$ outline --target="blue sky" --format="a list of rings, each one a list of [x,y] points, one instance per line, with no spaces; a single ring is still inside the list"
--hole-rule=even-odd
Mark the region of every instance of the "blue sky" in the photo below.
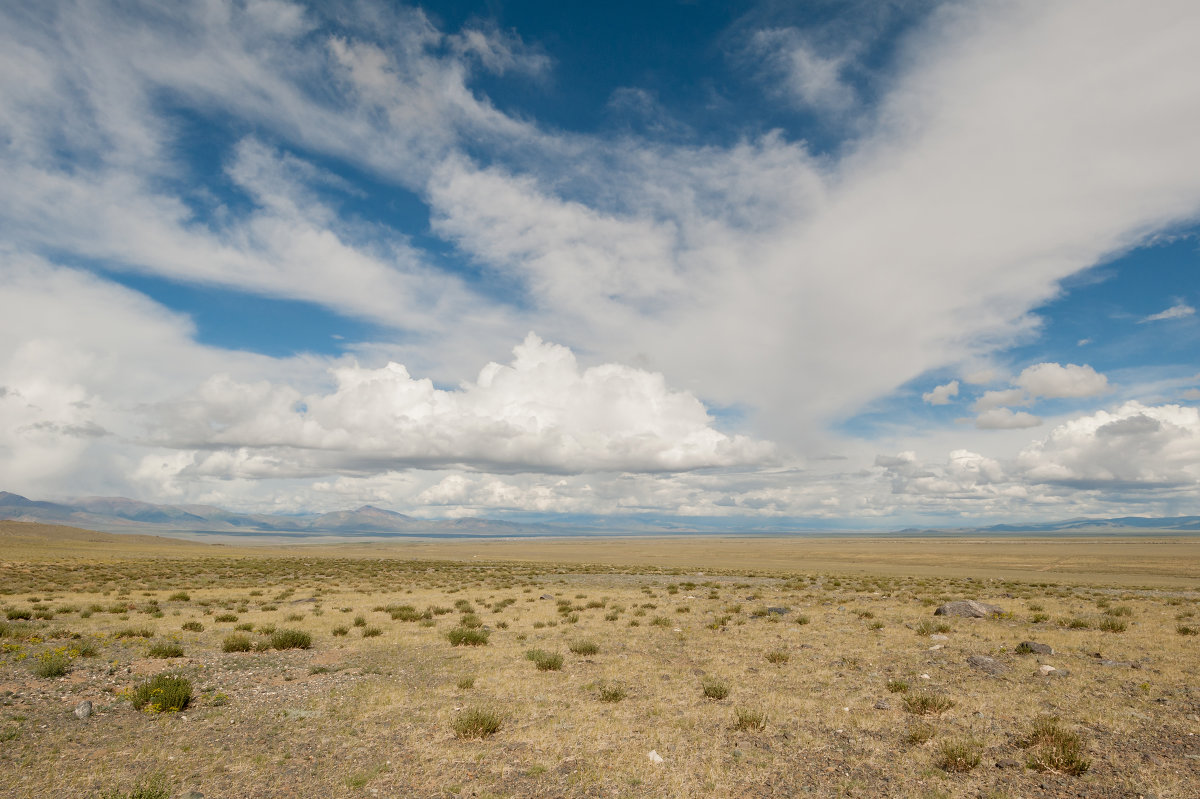
[[[1200,93],[1200,14],[1191,3],[652,3],[320,3],[210,1],[166,10],[151,2],[4,4],[0,12],[0,488],[43,498],[106,494],[261,511],[326,511],[370,503],[424,517],[721,519],[723,525],[855,528],[1200,512]]]

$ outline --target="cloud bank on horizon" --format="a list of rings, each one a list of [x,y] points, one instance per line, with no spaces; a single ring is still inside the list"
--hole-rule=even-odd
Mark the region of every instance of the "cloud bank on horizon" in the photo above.
[[[0,488],[37,497],[114,493],[157,502],[203,502],[247,510],[335,510],[366,501],[416,515],[634,514],[765,518],[850,526],[1200,513],[1200,248],[1200,9],[1192,2],[937,3],[729,9],[665,4],[634,19],[607,8],[564,8],[532,16],[496,3],[471,14],[454,5],[210,0],[170,9],[151,3],[7,4],[0,20]]]

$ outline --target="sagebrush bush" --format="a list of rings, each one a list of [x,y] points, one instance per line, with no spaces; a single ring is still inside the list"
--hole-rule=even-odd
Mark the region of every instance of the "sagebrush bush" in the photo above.
[[[247,652],[252,650],[252,643],[249,636],[242,634],[232,634],[225,637],[222,646],[222,652]]]
[[[724,699],[730,694],[731,690],[727,683],[715,677],[706,677],[702,680],[701,685],[704,696],[711,699],[720,700]]]
[[[204,628],[203,624],[198,621],[189,621],[181,624],[181,629],[193,632],[202,632]]]
[[[270,641],[271,647],[277,650],[298,649],[309,649],[312,645],[312,637],[310,633],[303,631],[288,629],[276,630],[271,636]]]
[[[1090,761],[1083,756],[1083,741],[1079,735],[1062,727],[1055,717],[1040,717],[1034,721],[1029,734],[1018,743],[1021,747],[1029,750],[1028,766],[1039,771],[1050,771],[1076,775],[1084,774],[1090,767]]]
[[[184,656],[184,651],[181,645],[173,641],[158,641],[151,644],[148,650],[148,656],[156,658],[176,658]]]
[[[934,762],[937,767],[949,772],[967,772],[978,766],[982,758],[982,746],[978,741],[968,738],[942,740],[937,749]]]
[[[456,737],[463,738],[487,738],[501,729],[502,723],[502,717],[499,712],[489,708],[470,708],[463,711],[454,718],[452,725]]]
[[[65,676],[71,670],[71,657],[63,650],[56,649],[42,652],[32,662],[31,670],[35,676],[50,679]]]
[[[482,646],[488,643],[489,635],[486,630],[478,629],[476,630],[458,627],[451,630],[447,633],[447,638],[453,646]]]
[[[612,703],[619,702],[627,696],[626,691],[621,684],[605,682],[598,685],[598,698],[603,702]]]
[[[538,670],[543,671],[561,670],[563,663],[563,656],[558,653],[554,653],[535,648],[526,651],[525,658],[534,663]]]
[[[582,640],[573,642],[569,646],[569,650],[576,655],[585,656],[595,655],[600,651],[600,647],[596,642],[589,640]]]
[[[135,688],[132,699],[134,707],[151,712],[175,712],[184,710],[190,704],[192,693],[192,685],[186,677],[171,675],[159,675],[141,683]]]

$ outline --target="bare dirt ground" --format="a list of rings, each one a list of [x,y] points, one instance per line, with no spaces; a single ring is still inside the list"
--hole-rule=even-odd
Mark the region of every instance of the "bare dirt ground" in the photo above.
[[[1195,539],[1010,542],[940,541],[733,541],[484,542],[293,549],[220,547],[0,523],[0,795],[7,797],[467,797],[1179,797],[1200,797],[1200,635],[1200,545]],[[139,711],[130,697],[141,683],[162,672],[188,678],[191,704],[177,713]],[[1072,767],[1047,762],[1027,739],[1036,721],[1050,717],[1081,746]],[[986,618],[935,618],[934,607],[959,598],[996,604],[1004,614]],[[492,712],[500,728],[487,738],[457,737],[454,726],[476,709]],[[271,649],[272,634],[288,628],[310,634],[308,649]],[[455,629],[487,633],[485,646],[453,646],[448,635]],[[542,671],[526,655],[535,648],[562,657],[561,668]],[[247,637],[251,651],[222,651],[233,634]],[[1053,654],[1020,653],[1022,640],[1047,644]],[[55,659],[66,669],[62,676],[38,676]],[[93,715],[78,719],[73,710],[88,699]]]

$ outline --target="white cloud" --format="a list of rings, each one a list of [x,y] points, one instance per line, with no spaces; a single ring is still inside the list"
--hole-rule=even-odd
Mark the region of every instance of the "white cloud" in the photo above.
[[[789,28],[757,31],[751,42],[751,49],[765,60],[784,93],[800,106],[824,112],[842,113],[854,106],[857,101],[855,90],[842,76],[848,60],[847,55],[824,55],[798,30]]]
[[[973,409],[977,411],[985,411],[1002,406],[1027,404],[1029,400],[1023,389],[1011,388],[1009,389],[990,390],[981,395],[973,404]]]
[[[1034,427],[1042,424],[1042,420],[1038,417],[1027,412],[1015,412],[1010,409],[1001,407],[984,411],[975,418],[975,427],[982,429],[1016,429]]]
[[[942,405],[949,404],[953,397],[957,396],[959,392],[959,384],[956,379],[946,384],[937,386],[931,391],[922,395],[922,399],[927,403],[934,405]]]
[[[1075,398],[1095,396],[1105,393],[1108,389],[1107,378],[1087,365],[1068,364],[1064,366],[1056,363],[1039,363],[1023,370],[1014,381],[1015,385],[1026,391],[1031,398]]]
[[[1138,322],[1141,323],[1185,318],[1194,315],[1196,312],[1195,308],[1180,301],[1171,307],[1160,312],[1145,317]]]
[[[1200,480],[1200,412],[1197,408],[1177,405],[1145,406],[1137,402],[1128,402],[1113,411],[1102,411],[1076,418],[1054,428],[1048,436],[1022,451],[1016,460],[1028,480],[1096,488],[1111,486],[1133,488],[1184,486],[1193,491]]]
[[[457,390],[436,389],[430,380],[412,378],[403,365],[392,363],[376,370],[349,364],[331,369],[337,387],[331,392],[306,395],[283,384],[238,382],[222,376],[214,377],[185,399],[160,405],[156,410],[153,441],[175,449],[204,449],[190,468],[200,474],[278,475],[293,476],[458,465],[489,471],[668,471],[762,463],[772,455],[770,445],[717,431],[702,404],[690,394],[669,389],[661,375],[613,363],[580,370],[573,354],[564,347],[547,344],[531,333],[516,349],[510,365],[488,364],[474,381]]]

